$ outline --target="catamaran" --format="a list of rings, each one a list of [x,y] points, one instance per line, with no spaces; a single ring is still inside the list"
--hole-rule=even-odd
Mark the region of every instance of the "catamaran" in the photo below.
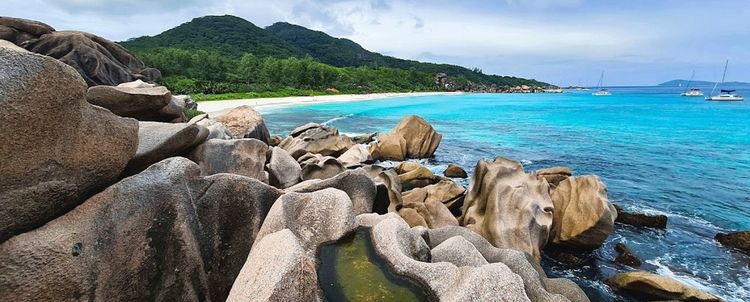
[[[607,88],[602,88],[604,72],[602,71],[597,87],[596,91],[591,95],[595,96],[610,96],[611,94]]]
[[[697,97],[704,96],[703,92],[700,89],[696,88],[689,89],[691,83],[694,78],[695,74],[694,70],[686,86],[685,90],[681,95],[681,96],[692,97]]]
[[[712,90],[711,95],[705,98],[708,101],[743,101],[744,99],[742,96],[735,93],[735,90],[724,89],[720,89],[720,95],[713,95],[716,88],[723,84],[725,80],[728,65],[728,61],[727,59],[725,66],[721,82],[716,84]]]

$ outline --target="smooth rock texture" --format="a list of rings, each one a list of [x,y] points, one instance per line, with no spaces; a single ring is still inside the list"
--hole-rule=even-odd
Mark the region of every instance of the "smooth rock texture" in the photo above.
[[[198,166],[185,158],[172,158],[156,164],[140,174],[124,179],[91,198],[71,211],[39,228],[14,237],[0,245],[0,301],[75,301],[84,300],[107,301],[117,300],[132,301],[156,300],[177,301],[223,301],[240,271],[263,220],[274,202],[283,192],[253,179],[237,175],[223,174],[202,177]]]
[[[678,281],[671,278],[642,271],[636,271],[632,272],[620,273],[609,279],[609,284],[619,291],[625,291],[649,300],[705,301],[723,301],[717,297],[704,291],[690,287]]]
[[[723,245],[740,250],[746,253],[750,254],[750,231],[741,231],[737,232],[723,233],[719,233],[714,237],[718,241]]]
[[[361,144],[355,144],[340,156],[339,155],[338,160],[346,167],[360,166],[363,164],[372,162],[372,158],[366,146]]]
[[[301,168],[298,162],[284,149],[277,147],[270,147],[268,163],[266,166],[269,176],[269,180],[270,184],[278,188],[284,189],[293,186],[301,181]]]
[[[400,216],[405,210],[410,216],[413,213],[408,212],[408,209],[414,209],[418,215],[422,217],[426,225],[418,224],[430,228],[438,228],[451,225],[458,226],[459,224],[457,220],[446,206],[440,202],[432,199],[431,201],[414,203],[405,203],[400,211],[399,209]],[[416,221],[421,221],[413,216],[409,219],[416,219]],[[417,226],[410,223],[410,227]],[[406,217],[402,216],[406,220],[408,221]]]
[[[371,153],[374,159],[401,160],[408,158],[432,158],[443,136],[436,132],[430,124],[420,117],[413,115],[403,118],[390,133],[380,134],[378,140],[371,148]]]
[[[106,108],[119,116],[135,118],[141,121],[150,121],[169,122],[181,116],[182,112],[182,108],[177,108],[176,112],[161,111],[171,103],[172,97],[170,91],[164,86],[151,87],[108,86],[102,85],[90,87],[86,95],[88,102],[92,104]]]
[[[641,227],[647,227],[659,229],[666,229],[668,221],[668,217],[665,215],[653,215],[641,213],[635,213],[626,211],[617,206],[613,204],[617,212],[617,217],[615,222]]]
[[[474,245],[461,236],[456,236],[442,242],[431,250],[432,260],[433,263],[442,262],[447,262],[452,263],[457,266],[468,266],[479,267],[488,263]]]
[[[338,129],[331,127],[313,123],[308,123],[293,130],[278,146],[289,152],[295,158],[299,158],[308,153],[337,157],[345,152],[355,144],[345,135],[339,135]]]
[[[572,176],[572,172],[570,168],[566,167],[552,167],[550,168],[542,169],[535,171],[536,175],[540,177],[545,179],[550,185],[550,187],[554,189],[560,182],[569,177]]]
[[[269,182],[268,172],[265,171],[266,157],[268,146],[260,140],[254,139],[242,139],[230,140],[210,139],[197,146],[194,150],[189,153],[187,157],[197,163],[201,168],[202,175],[210,175],[220,173],[229,173],[246,176],[252,178],[257,179],[265,183]]]
[[[321,179],[325,179],[333,177],[345,171],[346,169],[342,163],[335,158],[330,156],[324,156],[317,154],[308,153],[298,159],[301,167],[301,180]]]
[[[445,205],[449,209],[451,210],[460,208],[463,204],[466,190],[463,186],[451,180],[442,180],[435,184],[420,188],[413,189],[402,194],[402,201],[404,205],[412,203],[423,203],[433,201],[439,202]]]
[[[398,174],[402,187],[402,191],[408,191],[413,189],[427,186],[438,182],[441,178],[436,177],[429,169],[416,162],[403,162],[394,169]]]
[[[135,154],[137,146],[138,124],[135,120],[118,117],[105,109],[91,105],[85,100],[86,84],[74,69],[52,58],[27,52],[0,47],[0,124],[3,128],[0,138],[3,142],[0,146],[0,236],[0,243],[12,236],[38,227],[72,209],[88,197],[115,182],[123,171],[129,159]]]
[[[607,195],[607,189],[603,182],[596,176],[574,176],[563,180],[551,194],[554,205],[554,222],[550,239],[551,243],[579,249],[595,249],[602,245],[613,229],[614,223],[617,216],[617,211],[609,201]]]
[[[196,125],[173,123],[147,122],[139,122],[138,137],[138,146],[136,154],[130,160],[127,166],[126,173],[131,175],[139,172],[145,169],[152,164],[167,158],[179,155],[189,150],[193,147],[205,141],[208,135],[208,130],[200,125]]]
[[[538,179],[534,173],[526,174],[521,164],[515,161],[499,157],[490,163],[480,159],[476,166],[464,202],[464,212],[458,221],[464,226],[480,234],[496,247],[515,249],[529,253],[538,261],[540,260],[540,249],[546,246],[553,220],[553,204],[549,194],[549,187],[546,181]]]
[[[373,212],[380,214],[384,214],[390,212],[395,212],[402,205],[402,197],[401,193],[402,189],[401,183],[397,173],[392,169],[387,169],[377,166],[372,165],[363,167],[362,170],[366,172],[370,179],[374,181],[377,189],[377,194],[373,206]]]
[[[373,205],[377,192],[375,185],[364,170],[357,169],[355,170],[349,170],[330,178],[323,180],[308,180],[288,188],[287,192],[298,192],[302,193],[319,191],[328,188],[334,188],[345,192],[351,201],[353,210],[356,215],[372,212]]]
[[[464,169],[457,165],[453,164],[449,164],[443,173],[444,176],[452,178],[467,178],[468,176],[467,172]]]
[[[231,110],[227,113],[215,118],[215,120],[225,125],[231,137],[236,139],[245,138],[254,138],[262,141],[267,144],[270,140],[270,135],[262,116],[250,106],[241,106]]]

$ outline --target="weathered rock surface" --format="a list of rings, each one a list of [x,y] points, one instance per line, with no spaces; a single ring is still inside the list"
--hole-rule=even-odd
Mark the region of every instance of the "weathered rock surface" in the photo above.
[[[86,97],[89,103],[106,108],[119,116],[136,118],[141,121],[149,121],[170,122],[176,119],[184,118],[183,109],[172,102],[172,96],[170,92],[167,88],[162,86],[150,87],[110,86],[101,85],[90,87],[87,93]],[[170,104],[178,108],[168,108]]]
[[[455,226],[459,225],[458,221],[444,204],[436,200],[431,200],[426,202],[404,203],[403,208],[399,210],[399,214],[405,213],[406,217],[402,216],[405,220],[419,222],[413,226],[410,222],[410,227],[421,225],[430,228],[438,228],[451,225]],[[424,220],[425,224],[421,224],[421,220],[413,216],[413,212],[409,211],[413,208],[420,217]]]
[[[0,124],[3,128],[0,138],[3,142],[0,147],[0,243],[14,235],[36,228],[70,210],[91,195],[115,182],[136,150],[138,127],[137,121],[119,117],[104,109],[90,105],[85,99],[86,85],[74,69],[49,57],[0,47]],[[3,22],[15,22],[4,17]]]
[[[197,116],[187,123],[190,124],[196,124],[204,127],[208,129],[209,133],[207,139],[232,139],[232,136],[228,128],[223,124],[211,118],[206,114],[199,116]]]
[[[641,261],[625,244],[621,243],[617,243],[615,246],[615,250],[619,255],[615,258],[615,262],[616,262],[634,267],[638,267],[641,265]]]
[[[319,191],[328,188],[334,188],[345,192],[351,201],[353,210],[356,215],[372,212],[373,205],[377,192],[374,182],[369,177],[365,171],[360,169],[346,171],[331,178],[323,180],[308,180],[288,188],[287,192],[298,192],[302,193]]]
[[[366,166],[362,168],[368,175],[375,184],[377,189],[377,194],[373,206],[373,212],[380,214],[384,214],[390,212],[396,212],[398,208],[402,205],[402,197],[401,193],[402,189],[401,183],[397,173],[392,169],[387,169],[377,166]]]
[[[32,36],[39,36],[53,32],[55,29],[47,24],[37,21],[19,18],[0,16],[0,26],[4,26],[16,30],[16,31],[26,33]],[[2,39],[11,41],[12,42],[18,42],[13,40],[2,38]]]
[[[270,135],[263,119],[261,115],[250,106],[241,106],[231,110],[225,114],[215,118],[215,120],[225,125],[231,137],[236,139],[243,138],[254,138],[262,141],[267,144],[270,140]]]
[[[308,153],[298,159],[301,167],[301,180],[321,179],[325,179],[333,177],[345,171],[346,169],[342,163],[335,158],[330,156],[324,156],[317,154]]]
[[[124,179],[88,200],[71,211],[39,228],[14,237],[0,245],[0,301],[33,301],[114,300],[225,301],[235,277],[239,274],[266,214],[282,192],[259,181],[242,176],[223,174],[201,177],[198,166],[185,158],[172,158],[156,164],[140,174]]]
[[[488,264],[487,260],[482,255],[476,248],[476,247],[463,237],[459,236],[454,236],[440,243],[431,250],[432,260],[433,263],[442,262],[447,262],[452,263],[457,266],[468,266],[479,267]]]
[[[278,146],[288,151],[294,158],[298,158],[308,153],[318,154],[320,155],[337,157],[345,152],[354,145],[351,139],[344,135],[340,135],[337,129],[327,126],[313,123],[309,123],[293,130]]]
[[[636,226],[643,227],[647,227],[661,229],[666,229],[668,221],[668,217],[665,215],[652,215],[640,213],[635,213],[626,211],[616,205],[613,205],[617,211],[617,215],[616,222]]]
[[[266,157],[268,146],[260,140],[254,139],[240,139],[230,140],[210,139],[199,145],[195,149],[189,153],[187,157],[197,163],[201,168],[202,175],[210,175],[220,173],[229,173],[246,176],[252,178],[257,179],[265,183],[269,182],[268,172],[265,171]]]
[[[481,235],[496,247],[516,249],[531,254],[538,261],[540,257],[540,249],[544,247],[549,237],[554,207],[549,194],[549,188],[547,182],[543,180],[539,180],[535,174],[526,174],[521,164],[515,161],[499,157],[490,163],[480,159],[475,168],[464,203],[464,212],[458,222]]]
[[[466,190],[463,186],[451,180],[441,180],[440,182],[420,188],[416,188],[412,190],[403,193],[402,197],[402,201],[405,206],[411,203],[423,203],[433,201],[439,202],[445,205],[449,209],[451,210],[460,208],[463,204]]]
[[[468,176],[467,172],[464,169],[457,165],[453,164],[449,164],[443,173],[444,176],[454,178],[467,178]]]
[[[726,246],[740,250],[746,253],[750,254],[750,231],[742,231],[738,232],[724,233],[719,233],[714,237],[717,241]]]
[[[376,137],[378,133],[376,132],[372,132],[374,133],[369,133],[356,136],[355,136],[351,138],[354,143],[359,144],[368,144],[375,140]]]
[[[283,189],[293,186],[301,181],[301,168],[298,162],[284,149],[277,147],[271,147],[269,154],[268,164],[266,165],[269,176],[269,181],[271,185]]]
[[[345,167],[353,167],[360,166],[363,164],[372,162],[372,158],[366,146],[361,144],[356,144],[349,148],[349,149],[337,158]]]
[[[566,167],[552,167],[550,168],[542,169],[535,171],[536,175],[540,177],[545,179],[550,185],[550,187],[554,189],[560,182],[571,176],[572,176],[572,172],[570,168]]]
[[[390,133],[380,134],[377,142],[373,144],[370,151],[374,159],[403,160],[407,158],[432,158],[443,136],[436,132],[430,124],[420,117],[412,115],[404,118],[398,124]]]
[[[150,165],[170,157],[176,156],[188,151],[193,147],[205,141],[208,135],[208,130],[204,127],[196,125],[173,123],[147,122],[140,122],[138,132],[138,146],[137,151],[128,163],[126,173],[131,175],[139,172],[145,169]]]
[[[632,272],[620,273],[609,279],[609,284],[619,291],[624,291],[648,300],[667,300],[690,301],[723,301],[717,297],[704,291],[690,287],[678,281],[671,278],[642,271],[636,271]]]
[[[395,169],[399,176],[403,191],[408,191],[413,189],[427,186],[439,182],[441,179],[437,177],[427,168],[415,162],[401,162]]]
[[[603,182],[596,176],[575,176],[563,180],[551,194],[554,205],[554,222],[550,242],[559,245],[580,249],[595,249],[602,245],[613,229],[614,223],[617,216],[617,211],[609,201],[607,195],[607,189]]]

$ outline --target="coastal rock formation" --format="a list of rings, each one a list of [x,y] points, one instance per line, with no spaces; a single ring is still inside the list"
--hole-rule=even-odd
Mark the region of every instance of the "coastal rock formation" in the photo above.
[[[459,221],[464,226],[480,234],[496,247],[515,249],[529,253],[539,262],[540,256],[540,249],[544,247],[547,242],[553,221],[553,204],[549,194],[549,188],[547,182],[543,180],[539,180],[535,174],[526,174],[521,164],[515,161],[499,157],[490,163],[480,159],[475,168],[464,203],[464,212]]]
[[[265,183],[269,182],[268,172],[265,171],[266,157],[268,146],[260,140],[254,139],[242,139],[230,140],[210,139],[197,146],[187,157],[200,165],[202,175],[210,175],[220,173],[229,173],[246,176],[252,178],[257,179]]]
[[[362,168],[374,183],[376,185],[377,191],[373,206],[373,212],[380,214],[384,214],[390,212],[396,212],[402,203],[402,188],[400,180],[397,173],[392,169],[387,169],[377,166],[370,165]]]
[[[266,165],[269,176],[269,180],[270,184],[278,188],[284,189],[294,185],[301,181],[301,167],[297,161],[284,149],[277,147],[271,147],[269,154],[268,164]]]
[[[647,214],[639,213],[628,212],[616,205],[613,205],[617,212],[617,217],[615,222],[642,227],[647,227],[661,229],[666,229],[668,221],[668,217],[665,215],[651,215]]]
[[[144,300],[195,301],[224,301],[249,252],[265,216],[282,192],[259,181],[242,176],[223,174],[201,177],[199,167],[185,158],[171,158],[154,165],[140,174],[124,179],[86,201],[75,209],[35,230],[13,237],[0,245],[0,301]]]
[[[308,153],[308,154],[298,158],[299,163],[302,168],[301,173],[301,180],[320,179],[324,179],[333,177],[346,170],[342,163],[335,158],[330,156],[324,156],[317,154]]]
[[[740,250],[746,253],[750,254],[750,231],[742,231],[738,232],[724,233],[719,233],[714,237],[718,241],[723,245]]]
[[[363,164],[372,162],[372,158],[366,146],[361,144],[354,145],[341,155],[337,158],[344,166],[349,167],[353,167],[360,166]]]
[[[452,263],[457,266],[466,266],[479,267],[488,264],[487,260],[482,255],[476,248],[475,246],[463,237],[459,236],[454,236],[437,245],[431,250],[432,260],[433,263],[442,262]]]
[[[124,169],[128,161],[136,153],[138,128],[138,121],[119,117],[102,108],[90,105],[85,99],[86,85],[78,73],[72,68],[46,56],[0,47],[0,123],[2,127],[0,152],[0,242],[20,233],[40,226],[71,209],[91,195],[116,181]],[[15,22],[4,17],[3,25]],[[32,29],[42,25],[31,24]]]
[[[404,203],[403,206],[399,211],[399,215],[412,227],[419,225],[433,229],[451,225],[455,226],[459,225],[458,221],[444,204],[436,200],[428,200],[430,201],[422,202]]]
[[[609,284],[614,287],[617,291],[624,291],[648,300],[667,300],[690,301],[705,301],[718,302],[722,300],[711,294],[701,290],[690,287],[678,281],[668,277],[657,275],[642,271],[636,271],[632,272],[620,273],[609,279]]]
[[[173,121],[184,122],[183,108],[179,106],[172,101],[173,97],[167,87],[159,86],[150,87],[112,86],[99,85],[90,87],[87,93],[86,97],[89,103],[106,108],[119,116],[136,118],[141,121],[150,121],[169,122]]]
[[[457,165],[453,164],[449,164],[443,173],[444,176],[452,178],[467,178],[468,176],[467,172],[464,169]]]
[[[246,138],[255,138],[267,144],[270,140],[270,135],[263,119],[260,114],[249,106],[241,106],[231,110],[227,113],[215,118],[216,121],[226,126],[231,137],[235,139]]]
[[[0,39],[8,40],[23,48],[33,52],[52,57],[76,69],[88,86],[103,85],[115,85],[140,79],[149,82],[157,82],[161,80],[161,74],[157,69],[147,67],[127,50],[121,46],[106,39],[89,33],[70,31],[55,31],[52,27],[41,22],[17,18],[0,17]]]
[[[429,169],[415,162],[401,162],[395,169],[399,176],[403,191],[408,191],[413,189],[427,186],[431,184],[437,183],[440,179],[435,176]]]
[[[133,175],[145,169],[149,166],[164,159],[175,156],[188,151],[193,147],[205,141],[208,135],[208,130],[204,127],[197,125],[170,123],[148,122],[140,122],[138,132],[138,146],[135,154],[128,163],[126,170],[126,174]]]
[[[566,167],[554,167],[550,168],[542,169],[535,171],[537,176],[542,178],[546,180],[549,184],[552,189],[556,188],[560,182],[571,176],[572,176],[572,172],[570,168]]]
[[[373,132],[371,133],[364,134],[356,136],[355,136],[351,138],[354,143],[358,144],[362,144],[366,145],[374,141],[376,137],[378,134],[377,132]]]
[[[405,206],[411,203],[424,203],[434,201],[444,204],[448,209],[453,210],[457,209],[463,206],[466,189],[459,184],[451,180],[441,180],[440,182],[420,188],[413,189],[402,194],[402,201]]]
[[[559,245],[580,249],[595,249],[602,245],[613,229],[617,213],[614,207],[608,200],[606,185],[596,176],[575,176],[563,180],[551,194],[554,205],[554,217],[550,242]]]
[[[432,158],[443,136],[436,132],[430,124],[420,117],[412,115],[402,119],[397,126],[388,133],[380,135],[377,142],[371,146],[371,153],[374,159],[401,160],[408,158]]]
[[[621,243],[617,243],[615,246],[615,250],[619,255],[615,258],[615,262],[631,266],[632,267],[638,267],[641,265],[641,261],[625,244]]]
[[[191,119],[187,124],[196,124],[204,127],[208,129],[209,133],[207,139],[232,139],[232,136],[228,128],[223,124],[211,118],[209,118],[207,114],[202,114]]]
[[[314,123],[309,123],[293,130],[278,146],[289,152],[294,158],[298,158],[308,153],[319,154],[325,156],[339,156],[345,152],[354,145],[351,139],[344,135],[340,135],[336,128],[331,127]]]
[[[355,170],[349,170],[339,174],[334,177],[323,180],[308,180],[288,188],[286,192],[298,192],[302,193],[313,192],[329,188],[334,188],[345,192],[351,201],[355,215],[372,212],[373,205],[377,192],[375,185],[366,172],[360,168]]]

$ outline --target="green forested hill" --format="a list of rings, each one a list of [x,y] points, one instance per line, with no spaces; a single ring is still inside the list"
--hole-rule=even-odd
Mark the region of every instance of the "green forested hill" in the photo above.
[[[331,37],[325,33],[286,23],[278,23],[263,29],[244,19],[233,16],[207,16],[198,18],[157,35],[134,38],[121,43],[149,65],[162,70],[164,84],[177,93],[199,93],[258,92],[284,90],[288,91],[297,90],[319,91],[330,88],[349,93],[405,91],[432,91],[446,89],[435,84],[435,74],[446,73],[455,84],[451,89],[493,85],[498,87],[523,85],[542,86],[548,85],[538,81],[506,76],[486,75],[477,69],[472,70],[457,65],[426,63],[400,59],[369,51],[350,40]]]

